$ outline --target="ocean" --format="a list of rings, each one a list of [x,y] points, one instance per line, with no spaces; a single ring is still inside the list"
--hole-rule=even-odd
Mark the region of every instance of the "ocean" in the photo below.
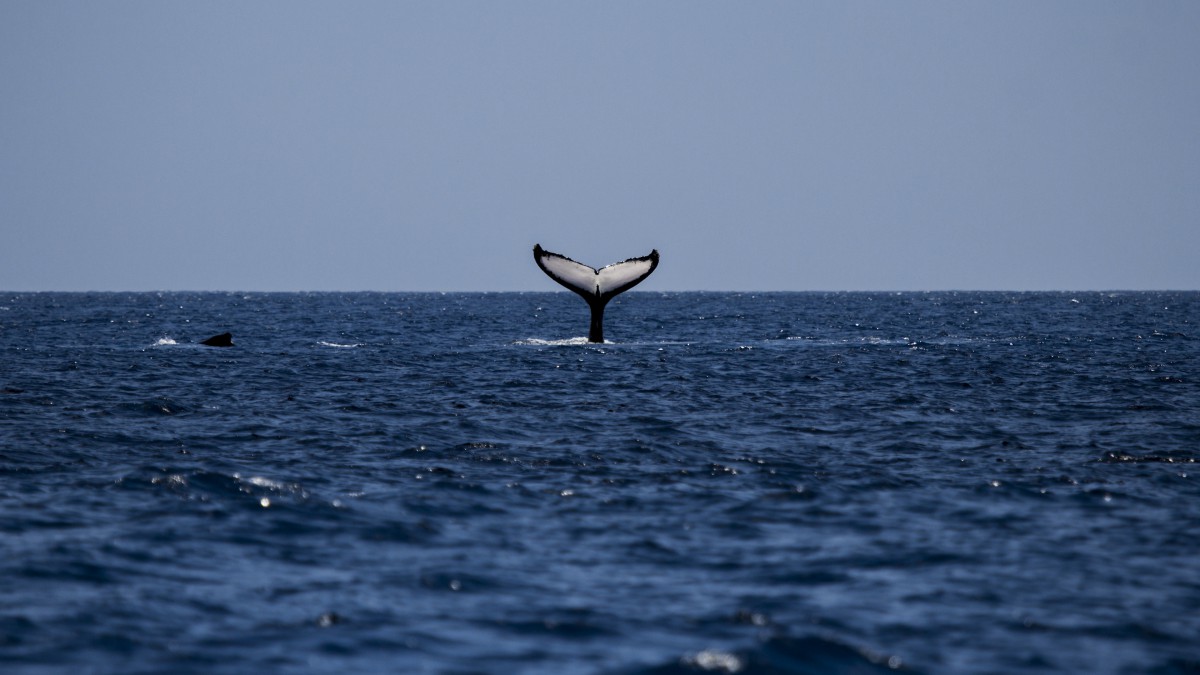
[[[603,344],[586,344],[588,308],[571,293],[0,293],[0,672],[9,673],[1025,673],[1195,673],[1200,663],[1200,292],[661,293],[632,291],[609,304]],[[206,347],[197,342],[228,330],[234,347]]]

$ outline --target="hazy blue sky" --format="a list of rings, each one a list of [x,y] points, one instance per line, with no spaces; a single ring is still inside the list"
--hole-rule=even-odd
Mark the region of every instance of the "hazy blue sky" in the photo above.
[[[1200,1],[859,2],[225,2],[0,0],[0,290],[559,290],[532,262],[533,243],[597,266],[659,248],[663,263],[640,290],[1200,289]]]

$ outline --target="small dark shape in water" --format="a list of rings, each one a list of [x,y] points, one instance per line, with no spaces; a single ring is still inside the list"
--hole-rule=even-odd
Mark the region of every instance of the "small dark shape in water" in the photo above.
[[[213,336],[202,341],[201,344],[216,347],[229,347],[233,346],[232,337],[231,333],[228,332]]]
[[[319,616],[316,622],[318,626],[323,628],[332,626],[344,622],[343,618],[335,612],[328,612]]]

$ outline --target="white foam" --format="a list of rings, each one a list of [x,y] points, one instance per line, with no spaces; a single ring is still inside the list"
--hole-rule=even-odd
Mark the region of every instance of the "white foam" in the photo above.
[[[162,337],[151,346],[163,346],[176,345],[177,343],[175,340],[169,337]]]
[[[681,660],[687,665],[696,667],[704,671],[731,673],[737,673],[743,669],[744,663],[736,654],[715,650],[704,650]]]
[[[362,346],[364,345],[361,343],[342,344],[324,341],[319,341],[318,344],[322,346],[330,347],[335,348],[348,349]]]
[[[259,476],[252,476],[244,478],[238,473],[234,473],[233,477],[237,480],[259,487],[283,491],[287,487],[284,483]]]
[[[543,346],[576,346],[593,344],[597,343],[590,343],[586,337],[573,338],[554,340],[548,340],[537,338],[532,338],[514,341],[514,344],[520,345]],[[613,344],[606,340],[604,344]]]

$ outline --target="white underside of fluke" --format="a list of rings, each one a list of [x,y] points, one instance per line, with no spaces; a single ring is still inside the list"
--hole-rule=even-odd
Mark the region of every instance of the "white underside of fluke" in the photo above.
[[[544,272],[560,284],[582,295],[593,296],[600,296],[619,293],[630,288],[649,276],[657,264],[658,255],[656,251],[647,256],[608,265],[598,270],[561,255],[538,249],[536,258],[539,265]]]

